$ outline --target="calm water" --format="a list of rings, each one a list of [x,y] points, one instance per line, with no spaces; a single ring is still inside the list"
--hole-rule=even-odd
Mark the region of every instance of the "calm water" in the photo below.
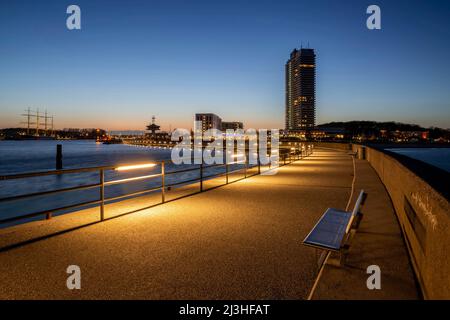
[[[120,165],[151,162],[170,159],[171,150],[167,149],[159,149],[116,144],[112,145],[97,144],[93,141],[0,141],[0,175],[39,171],[54,170],[55,166],[56,144],[63,144],[63,164],[65,169],[111,165]],[[0,198],[18,195],[96,183],[99,181],[99,175],[96,171],[58,176],[48,176],[7,181],[0,181]],[[47,196],[39,196],[23,200],[0,202],[0,219],[36,212],[97,199],[99,198],[99,189],[92,189]],[[105,197],[110,197],[147,189],[161,185],[161,177],[153,179],[109,186],[105,187]],[[115,180],[129,177],[159,173],[161,169],[159,165],[150,169],[125,172],[109,171],[105,172],[105,180]],[[185,181],[199,177],[199,170],[166,176],[166,184]],[[174,171],[190,167],[198,167],[198,165],[190,165],[176,166],[168,162],[166,166],[166,172]],[[204,171],[205,176],[224,170],[223,168],[209,168]]]
[[[450,148],[395,148],[391,149],[387,149],[387,150],[413,158],[422,161],[440,168],[450,172]]]

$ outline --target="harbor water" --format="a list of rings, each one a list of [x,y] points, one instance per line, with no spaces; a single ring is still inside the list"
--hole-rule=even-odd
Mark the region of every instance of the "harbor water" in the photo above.
[[[444,170],[450,172],[450,148],[391,148],[386,150],[388,150],[408,157],[413,158],[432,165]]]
[[[5,175],[54,170],[56,161],[56,144],[62,144],[63,154],[63,169],[70,169],[103,166],[115,166],[157,162],[164,160],[166,173],[200,166],[193,164],[174,165],[170,162],[171,150],[159,148],[134,146],[123,144],[102,144],[89,140],[58,141],[43,140],[41,141],[0,141],[0,175]],[[0,181],[0,199],[7,197],[98,183],[100,179],[99,171],[57,175],[53,175],[11,180]],[[69,192],[10,201],[0,201],[0,220],[8,218],[99,199],[99,188],[74,191]],[[110,185],[105,188],[105,198],[113,197],[161,186],[161,176],[148,180],[138,180],[131,183]],[[109,181],[145,175],[157,174],[161,172],[161,166],[157,165],[151,168],[121,172],[111,170],[105,171],[105,181]],[[199,170],[165,176],[166,185],[191,180],[199,177]],[[204,176],[226,171],[223,167],[204,169]],[[231,169],[236,169],[241,165],[234,165]],[[56,212],[54,215],[68,212]],[[1,229],[7,225],[0,225]]]

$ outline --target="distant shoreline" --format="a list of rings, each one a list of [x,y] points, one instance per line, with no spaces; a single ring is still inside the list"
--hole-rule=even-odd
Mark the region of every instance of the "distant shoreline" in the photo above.
[[[24,139],[13,139],[8,138],[4,139],[0,139],[0,141],[97,141],[94,139],[89,139],[77,138],[59,139],[56,138],[52,139],[42,138],[38,138],[32,139],[34,138]]]

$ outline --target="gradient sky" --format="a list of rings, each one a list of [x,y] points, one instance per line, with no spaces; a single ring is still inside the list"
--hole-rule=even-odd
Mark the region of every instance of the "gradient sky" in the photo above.
[[[161,128],[192,127],[194,112],[214,112],[226,120],[243,121],[246,127],[284,127],[284,67],[292,48],[309,45],[317,51],[317,122],[356,120],[389,120],[450,128],[450,1],[301,1],[264,0],[252,1],[187,1],[170,0],[124,1],[64,0],[44,1],[0,0],[0,128],[19,126],[21,112],[27,107],[45,109],[54,114],[57,127],[101,127],[107,129],[143,129],[154,113]],[[66,27],[66,7],[71,4],[80,5],[82,14],[82,30],[69,31]],[[369,31],[366,27],[366,7],[371,4],[380,5],[382,14],[382,30]]]

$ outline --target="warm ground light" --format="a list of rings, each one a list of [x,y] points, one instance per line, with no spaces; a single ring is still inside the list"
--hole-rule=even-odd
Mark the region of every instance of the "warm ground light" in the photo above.
[[[0,253],[2,260],[0,278],[3,285],[0,294],[1,298],[110,298],[183,299],[292,299],[307,298],[316,277],[316,254],[314,249],[301,245],[302,240],[328,206],[343,208],[348,200],[353,178],[352,158],[344,152],[317,149],[313,155],[281,168],[276,176],[256,176],[222,187],[139,212],[93,225]],[[364,188],[369,195],[364,212],[364,217],[346,268],[326,267],[313,298],[417,298],[419,294],[415,285],[412,269],[396,218],[387,193],[368,161],[356,160],[356,189]],[[90,209],[82,212],[2,230],[2,246],[9,244],[98,220],[98,209]],[[367,291],[365,268],[367,264],[378,264],[385,273],[382,291]],[[64,271],[68,264],[78,264],[83,270],[83,291],[69,291],[65,286],[66,275]],[[130,200],[107,206],[107,217],[159,200],[159,195]],[[187,191],[188,187],[166,193],[168,198]],[[215,179],[206,183],[212,186],[222,181]],[[28,269],[26,261],[33,260],[33,269]]]

